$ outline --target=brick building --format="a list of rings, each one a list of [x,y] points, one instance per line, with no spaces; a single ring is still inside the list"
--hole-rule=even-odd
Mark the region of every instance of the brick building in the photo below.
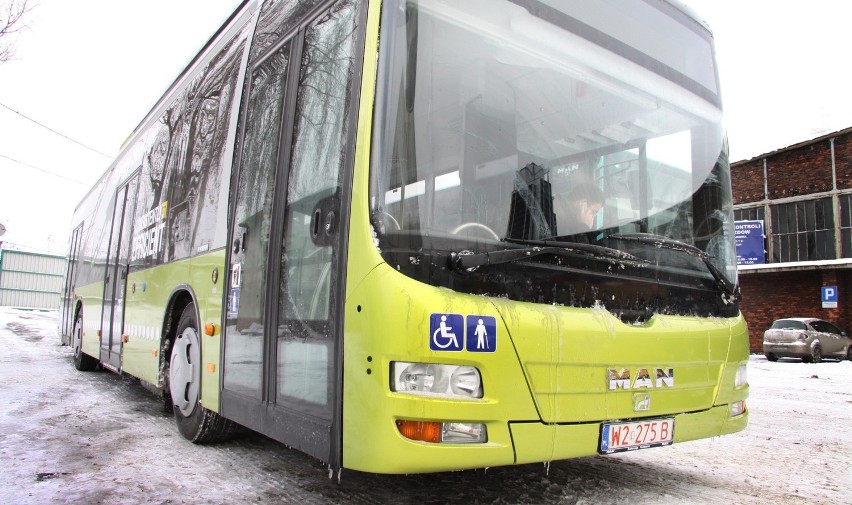
[[[735,221],[753,221],[763,225],[763,250],[752,264],[739,266],[739,278],[743,297],[741,309],[749,325],[751,351],[762,352],[762,334],[774,319],[785,317],[819,317],[833,322],[848,333],[852,322],[852,127],[747,160],[731,164]],[[834,303],[824,303],[823,287],[836,288],[836,308],[830,308]]]

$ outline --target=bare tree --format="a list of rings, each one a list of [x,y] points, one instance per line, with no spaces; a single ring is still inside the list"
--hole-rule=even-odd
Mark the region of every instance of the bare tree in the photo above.
[[[14,54],[14,47],[13,43],[8,41],[9,36],[17,34],[27,26],[22,23],[23,17],[33,8],[29,4],[29,0],[0,0],[0,63],[4,63],[12,58]]]

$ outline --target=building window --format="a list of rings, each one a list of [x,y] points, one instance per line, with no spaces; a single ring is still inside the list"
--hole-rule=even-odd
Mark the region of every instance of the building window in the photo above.
[[[840,203],[840,222],[841,244],[841,253],[842,257],[847,258],[852,257],[852,195],[844,195],[839,197]]]
[[[755,207],[751,208],[741,209],[734,210],[734,221],[765,221],[764,211],[764,207]]]
[[[832,198],[821,199],[780,204],[770,206],[772,229],[773,262],[790,262],[835,259],[835,236]]]

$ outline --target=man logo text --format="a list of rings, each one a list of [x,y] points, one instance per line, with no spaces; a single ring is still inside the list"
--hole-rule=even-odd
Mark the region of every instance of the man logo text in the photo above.
[[[622,369],[618,370],[610,367],[607,372],[609,390],[623,389],[627,390],[645,388],[674,387],[674,373],[673,368],[639,368],[636,373],[635,377],[631,378],[631,369]]]

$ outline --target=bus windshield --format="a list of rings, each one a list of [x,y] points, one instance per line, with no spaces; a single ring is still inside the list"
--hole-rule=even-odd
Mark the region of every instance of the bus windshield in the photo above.
[[[392,0],[384,3],[371,187],[371,216],[380,249],[387,262],[408,276],[461,291],[577,306],[605,305],[614,310],[735,315],[736,270],[729,168],[710,32],[672,5],[658,2],[626,5],[614,0],[580,3],[551,0]],[[469,254],[481,259],[459,262],[455,259]],[[525,247],[537,254],[508,251]],[[677,301],[684,297],[692,301],[688,307]],[[524,288],[508,286],[522,280]]]

